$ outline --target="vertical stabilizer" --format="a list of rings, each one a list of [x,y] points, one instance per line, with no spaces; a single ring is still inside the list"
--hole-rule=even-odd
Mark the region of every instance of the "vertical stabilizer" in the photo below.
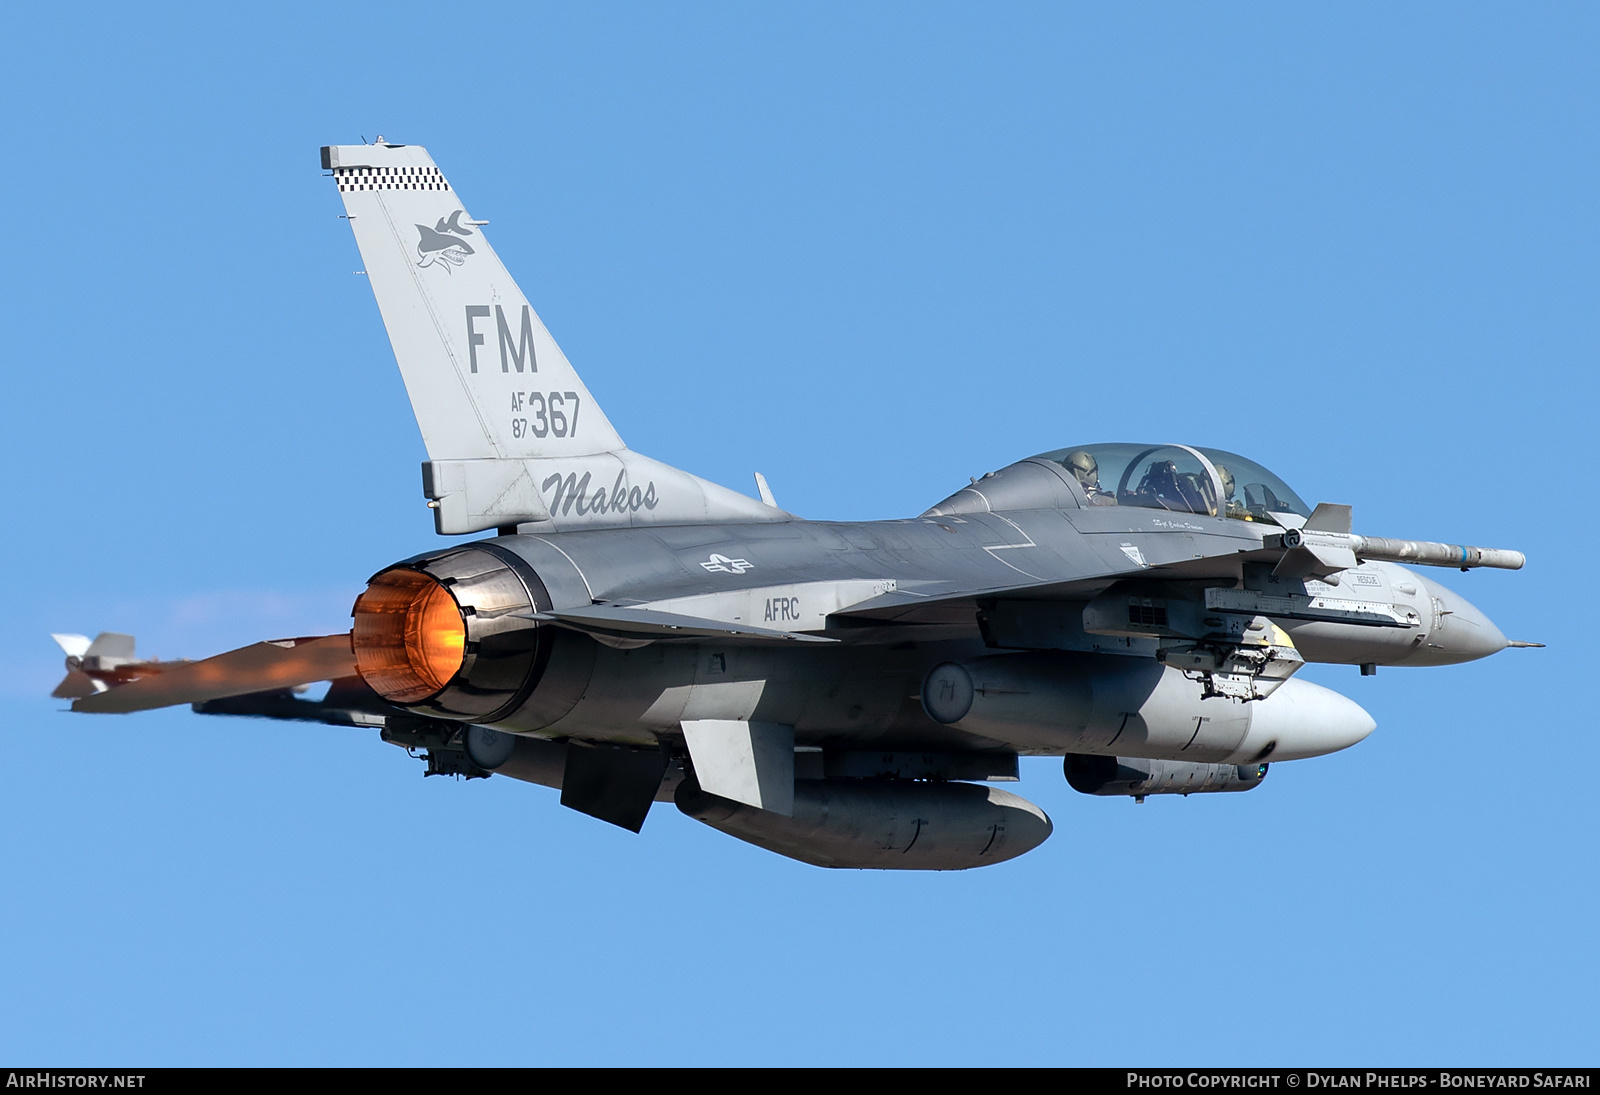
[[[454,190],[421,146],[379,144],[323,148],[323,166],[333,172],[430,456],[437,460],[577,456],[619,450],[623,443],[487,241],[483,223],[472,220]]]
[[[428,452],[423,478],[439,533],[465,533],[532,522],[551,530],[728,521],[788,519],[788,514],[629,451],[486,240],[483,222],[474,220],[424,148],[379,140],[378,144],[323,147],[322,162],[338,186]]]

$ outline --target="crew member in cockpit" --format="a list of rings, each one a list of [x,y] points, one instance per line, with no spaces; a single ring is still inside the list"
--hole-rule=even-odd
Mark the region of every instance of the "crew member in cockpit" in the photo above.
[[[1099,480],[1098,464],[1094,457],[1084,450],[1077,450],[1068,454],[1062,462],[1081,485],[1091,505],[1116,505],[1117,501],[1112,493],[1101,488]]]
[[[1247,519],[1247,508],[1245,504],[1234,497],[1236,486],[1235,478],[1226,466],[1218,464],[1215,468],[1222,487],[1222,504],[1219,508],[1222,515],[1233,518]]]

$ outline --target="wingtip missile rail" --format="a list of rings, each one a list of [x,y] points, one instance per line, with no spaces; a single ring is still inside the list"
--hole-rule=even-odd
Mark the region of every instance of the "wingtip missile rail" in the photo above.
[[[1291,529],[1268,539],[1267,546],[1292,550],[1296,548],[1349,550],[1357,559],[1443,567],[1454,567],[1464,570],[1482,567],[1519,571],[1526,563],[1525,555],[1520,551],[1420,541],[1361,536],[1357,534],[1298,529]]]

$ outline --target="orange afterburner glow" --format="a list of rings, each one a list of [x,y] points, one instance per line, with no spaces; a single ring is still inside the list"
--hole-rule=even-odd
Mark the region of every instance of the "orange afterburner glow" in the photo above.
[[[352,644],[359,674],[378,694],[395,703],[414,703],[440,691],[461,667],[464,653],[465,630],[460,611],[447,589],[429,575],[409,569],[390,569],[373,578],[353,608]]]

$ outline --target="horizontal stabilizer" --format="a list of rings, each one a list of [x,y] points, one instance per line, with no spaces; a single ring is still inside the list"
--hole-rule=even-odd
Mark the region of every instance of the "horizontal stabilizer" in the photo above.
[[[351,676],[356,671],[349,633],[338,635],[262,642],[204,660],[176,665],[162,672],[98,694],[78,699],[71,705],[74,711],[93,713],[121,713],[194,703]]]
[[[192,708],[196,714],[234,716],[310,722],[341,726],[382,726],[399,711],[379,697],[359,676],[333,679],[321,700],[303,698],[301,685],[220,698],[192,704]]]
[[[602,605],[580,608],[535,612],[531,618],[602,636],[649,641],[719,638],[732,641],[833,643],[835,639],[795,632],[777,630],[646,609]]]

